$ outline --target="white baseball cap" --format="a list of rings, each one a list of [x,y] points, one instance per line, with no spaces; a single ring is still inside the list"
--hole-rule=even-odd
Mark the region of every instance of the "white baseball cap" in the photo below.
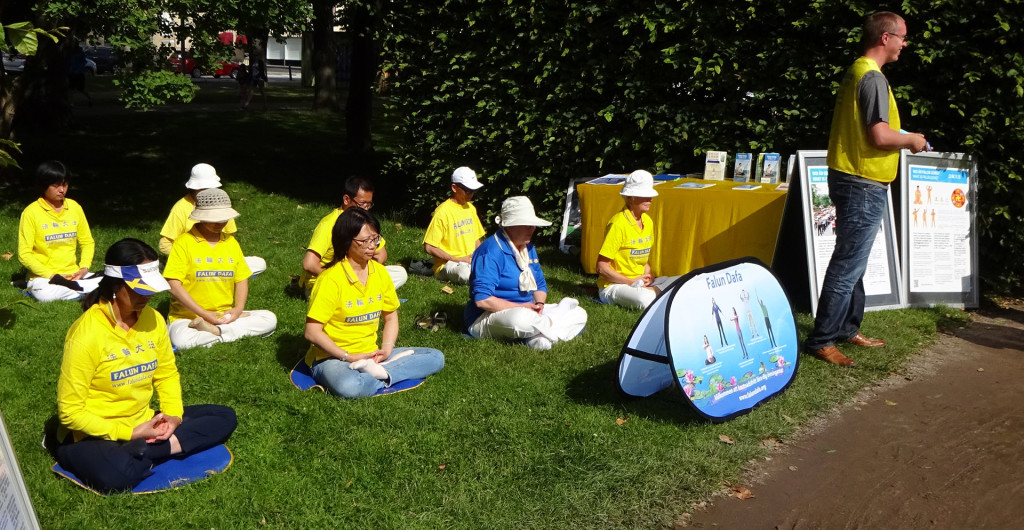
[[[482,187],[484,185],[479,182],[475,171],[468,167],[463,166],[456,169],[452,175],[452,184],[459,184],[471,190],[476,190]]]
[[[653,178],[652,174],[644,170],[636,170],[629,175],[626,180],[620,193],[622,196],[651,198],[660,195],[654,190],[653,183]]]
[[[503,227],[516,226],[527,226],[544,227],[551,226],[552,223],[536,216],[534,207],[529,199],[524,196],[516,196],[505,199],[502,204],[500,215],[495,218],[495,222]]]
[[[220,177],[218,176],[214,167],[205,163],[201,163],[196,165],[192,168],[190,178],[186,184],[186,188],[196,190],[215,188],[220,188],[221,184]]]

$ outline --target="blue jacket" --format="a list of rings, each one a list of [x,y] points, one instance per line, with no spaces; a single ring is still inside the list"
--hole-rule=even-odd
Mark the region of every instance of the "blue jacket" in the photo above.
[[[486,299],[492,296],[515,303],[524,303],[533,301],[532,291],[519,291],[520,269],[516,263],[512,246],[499,230],[480,245],[473,253],[469,283],[470,289],[470,297],[464,311],[464,323],[466,330],[485,312],[476,306],[476,302]],[[527,247],[531,270],[534,275],[539,291],[547,292],[546,283],[535,248],[531,242]]]

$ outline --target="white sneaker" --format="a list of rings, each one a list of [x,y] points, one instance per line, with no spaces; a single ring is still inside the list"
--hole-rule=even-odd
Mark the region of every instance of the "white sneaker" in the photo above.
[[[553,347],[553,342],[542,335],[538,335],[531,338],[526,341],[526,345],[530,348],[536,350],[549,350]]]

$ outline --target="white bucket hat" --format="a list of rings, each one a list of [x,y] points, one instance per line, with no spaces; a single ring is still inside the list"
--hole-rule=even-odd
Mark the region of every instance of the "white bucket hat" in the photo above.
[[[238,217],[240,214],[232,208],[231,200],[226,192],[217,188],[205,189],[197,194],[195,208],[188,218],[200,222],[208,222],[215,223],[226,222]]]
[[[160,292],[169,290],[169,284],[161,274],[159,268],[159,260],[146,263],[127,266],[105,265],[104,276],[123,279],[129,287],[139,294],[147,296]]]
[[[654,190],[652,174],[644,170],[636,170],[627,177],[620,194],[622,196],[650,198],[658,196],[658,192]]]
[[[192,169],[190,178],[186,184],[186,188],[194,190],[199,190],[213,188],[220,188],[221,184],[220,177],[218,176],[214,167],[205,163],[196,164]]]
[[[479,182],[475,171],[468,167],[463,166],[456,169],[453,173],[451,178],[453,184],[459,184],[471,190],[476,190],[482,187],[484,185]]]
[[[516,226],[527,226],[544,227],[551,226],[552,223],[536,216],[534,207],[529,199],[524,196],[516,196],[505,199],[502,204],[500,215],[495,218],[495,222],[503,227]]]

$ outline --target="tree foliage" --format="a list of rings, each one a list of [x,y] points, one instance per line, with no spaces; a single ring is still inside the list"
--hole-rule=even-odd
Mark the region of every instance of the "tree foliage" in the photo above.
[[[488,183],[477,205],[494,212],[501,198],[525,192],[550,219],[559,216],[567,178],[641,169],[684,173],[702,168],[701,156],[706,150],[792,152],[826,147],[834,95],[843,72],[859,53],[860,24],[878,5],[863,1],[652,1],[639,6],[632,2],[513,2],[493,0],[449,0],[435,4],[393,3],[386,24],[384,70],[391,74],[389,109],[405,142],[390,171],[414,178],[421,188],[439,192],[410,198],[420,213],[429,211],[438,201],[453,168],[466,164],[478,170]],[[1007,285],[1021,277],[1021,264],[1004,258],[1024,250],[1024,228],[1020,157],[1023,134],[1021,1],[908,0],[892,8],[906,17],[912,44],[899,62],[885,67],[900,104],[905,129],[924,132],[939,150],[972,152],[981,164],[980,224],[985,278]]]

